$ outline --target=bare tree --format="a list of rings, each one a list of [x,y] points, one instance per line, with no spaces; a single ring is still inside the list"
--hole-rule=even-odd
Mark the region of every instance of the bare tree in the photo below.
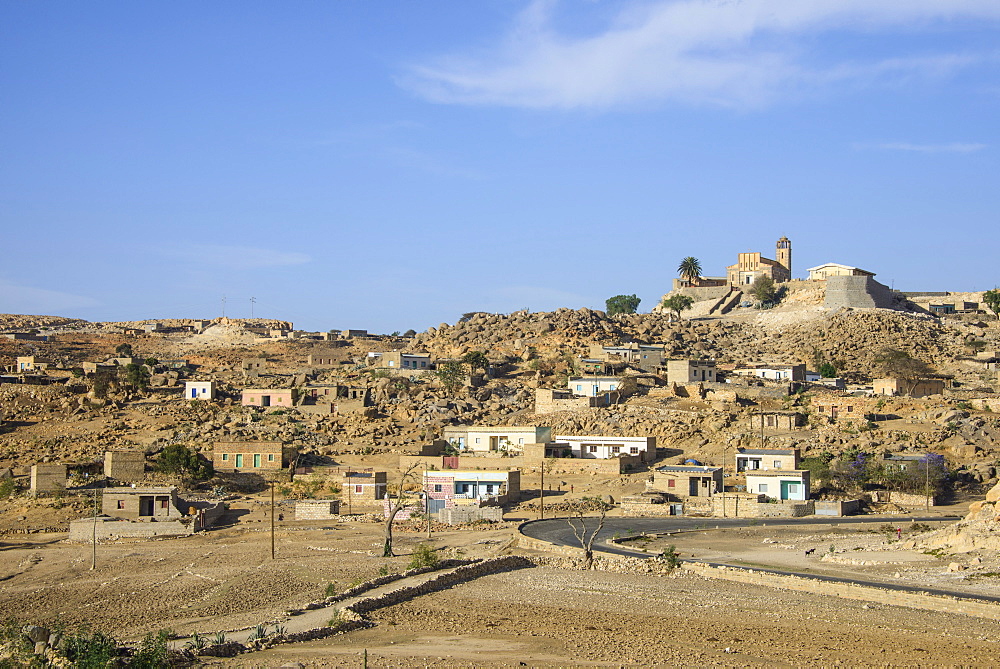
[[[585,568],[592,569],[593,561],[593,551],[592,546],[604,523],[607,511],[613,507],[598,497],[587,496],[571,503],[571,514],[567,519],[584,553]],[[587,512],[598,512],[598,516],[586,516]],[[592,525],[596,520],[596,528]]]
[[[389,502],[389,512],[385,524],[383,557],[394,557],[392,546],[393,538],[392,525],[397,514],[406,504],[406,495],[405,486],[408,481],[414,474],[417,467],[417,462],[407,468],[401,475],[399,481],[397,499],[393,501],[387,484],[386,497]]]

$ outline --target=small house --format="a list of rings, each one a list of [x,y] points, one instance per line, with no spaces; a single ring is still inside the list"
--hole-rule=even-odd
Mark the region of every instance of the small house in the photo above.
[[[476,452],[499,452],[522,451],[526,444],[546,443],[551,441],[552,428],[536,426],[477,426],[459,427],[444,428],[443,438],[460,450],[466,450]]]
[[[806,470],[760,470],[746,472],[746,489],[748,493],[762,494],[774,499],[804,501],[809,499],[810,487],[810,472]]]
[[[567,386],[574,395],[590,397],[596,396],[602,393],[615,391],[619,388],[621,381],[618,377],[614,377],[594,376],[595,377],[575,377],[568,380]]]
[[[652,487],[656,490],[672,494],[681,497],[710,497],[723,491],[723,468],[695,465],[668,465],[655,469],[653,476]]]
[[[215,398],[216,390],[214,381],[186,381],[184,395],[185,399],[204,400],[211,400]]]
[[[278,470],[288,467],[295,458],[297,451],[294,447],[287,447],[278,441],[235,441],[233,442],[215,442],[213,450],[213,466],[216,471],[225,472],[244,472],[259,473]]]
[[[701,360],[687,359],[685,360],[668,360],[665,365],[668,383],[686,384],[704,382],[715,382],[717,378],[716,362],[712,360]]]
[[[650,462],[656,458],[656,437],[650,437],[579,436],[555,435],[555,442],[568,444],[573,457],[578,458],[584,458],[609,459],[628,455],[641,458],[645,462]]]
[[[293,389],[246,389],[242,391],[241,402],[242,406],[251,406],[263,408],[272,407],[293,407],[294,403],[294,394]]]
[[[498,505],[520,501],[520,470],[498,471],[464,471],[444,470],[442,471],[425,471],[423,478],[423,487],[428,499],[428,511],[432,513],[448,507],[465,504],[472,504],[479,506],[486,504]]]
[[[799,453],[797,449],[766,449],[736,448],[736,472],[744,472],[778,470],[795,470],[798,465]]]

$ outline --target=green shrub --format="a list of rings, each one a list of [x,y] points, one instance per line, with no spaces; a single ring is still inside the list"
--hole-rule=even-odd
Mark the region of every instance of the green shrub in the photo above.
[[[665,548],[662,554],[662,558],[670,569],[674,569],[680,566],[681,562],[680,558],[676,552],[675,545],[670,544]]]
[[[86,630],[80,630],[75,633],[66,637],[64,643],[64,653],[66,658],[72,662],[74,667],[81,669],[104,669],[117,654],[118,645],[115,639],[99,632],[90,632]]]
[[[419,544],[411,557],[408,569],[418,569],[428,567],[433,568],[438,566],[439,562],[439,558],[433,547],[427,544]]]
[[[16,491],[16,485],[13,478],[0,479],[0,499],[6,499],[13,495]]]

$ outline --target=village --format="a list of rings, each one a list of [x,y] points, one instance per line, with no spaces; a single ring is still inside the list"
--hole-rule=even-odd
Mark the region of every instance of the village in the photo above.
[[[1000,621],[994,582],[1000,568],[994,506],[1000,498],[1000,332],[997,293],[902,293],[875,281],[875,272],[835,262],[808,269],[808,278],[793,279],[790,239],[780,237],[771,260],[758,252],[741,253],[721,277],[704,277],[695,258],[685,258],[664,301],[645,315],[610,298],[606,310],[464,314],[457,322],[418,332],[374,334],[360,328],[307,333],[279,320],[215,318],[96,323],[40,316],[4,316],[0,344],[0,564],[5,611],[36,625],[103,623],[130,643],[169,626],[171,651],[188,663],[235,655],[248,665],[380,646],[385,662],[493,665],[439,641],[432,651],[389,649],[373,635],[439,587],[499,579],[504,590],[525,566],[633,580],[659,574],[724,589],[740,579],[727,570],[772,569],[788,578],[829,577],[871,590],[854,598],[954,617]],[[162,559],[178,582],[169,609],[129,616],[134,597],[91,594],[62,581],[94,570],[102,588],[151,589],[160,579],[149,568]],[[510,664],[516,652],[537,652],[537,664],[571,662],[578,650],[550,657],[536,644],[496,656],[496,666]],[[59,654],[60,636],[39,626],[32,654]],[[627,648],[643,663],[684,661],[677,654],[645,655],[638,640]],[[918,590],[938,590],[962,602],[962,607],[914,599]],[[690,660],[711,663],[731,651],[721,643]],[[249,568],[265,570],[272,582],[257,596]],[[969,626],[969,653],[992,652]],[[312,650],[302,644],[337,638],[341,650]],[[616,661],[600,644],[587,648],[593,661]],[[210,575],[192,552],[220,556]],[[840,596],[824,580],[809,597]],[[220,604],[237,585],[242,592],[232,604]],[[765,584],[776,592],[809,588]]]

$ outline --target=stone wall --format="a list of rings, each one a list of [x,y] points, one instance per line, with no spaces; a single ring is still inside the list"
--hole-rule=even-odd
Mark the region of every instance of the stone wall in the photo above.
[[[733,567],[715,567],[701,563],[685,562],[681,567],[704,577],[811,593],[918,609],[967,615],[1000,621],[1000,604],[943,597],[911,592],[898,591],[846,583],[833,582],[796,576],[774,574]]]
[[[339,518],[339,508],[340,502],[337,500],[298,500],[295,504],[295,520],[327,520]]]
[[[898,307],[891,290],[887,287],[868,276],[834,276],[826,279],[826,289],[824,306],[828,308],[880,308],[893,309]]]
[[[178,520],[162,522],[136,522],[98,517],[97,522],[97,528],[96,533],[98,542],[123,538],[150,538],[162,536],[187,536],[193,533],[191,527]],[[68,541],[86,543],[92,542],[94,535],[94,518],[71,521]]]
[[[484,520],[498,522],[503,520],[503,511],[501,507],[497,506],[480,507],[472,506],[459,506],[461,507],[444,508],[438,512],[438,516],[441,522],[451,525],[455,525],[472,522],[478,520]]]

